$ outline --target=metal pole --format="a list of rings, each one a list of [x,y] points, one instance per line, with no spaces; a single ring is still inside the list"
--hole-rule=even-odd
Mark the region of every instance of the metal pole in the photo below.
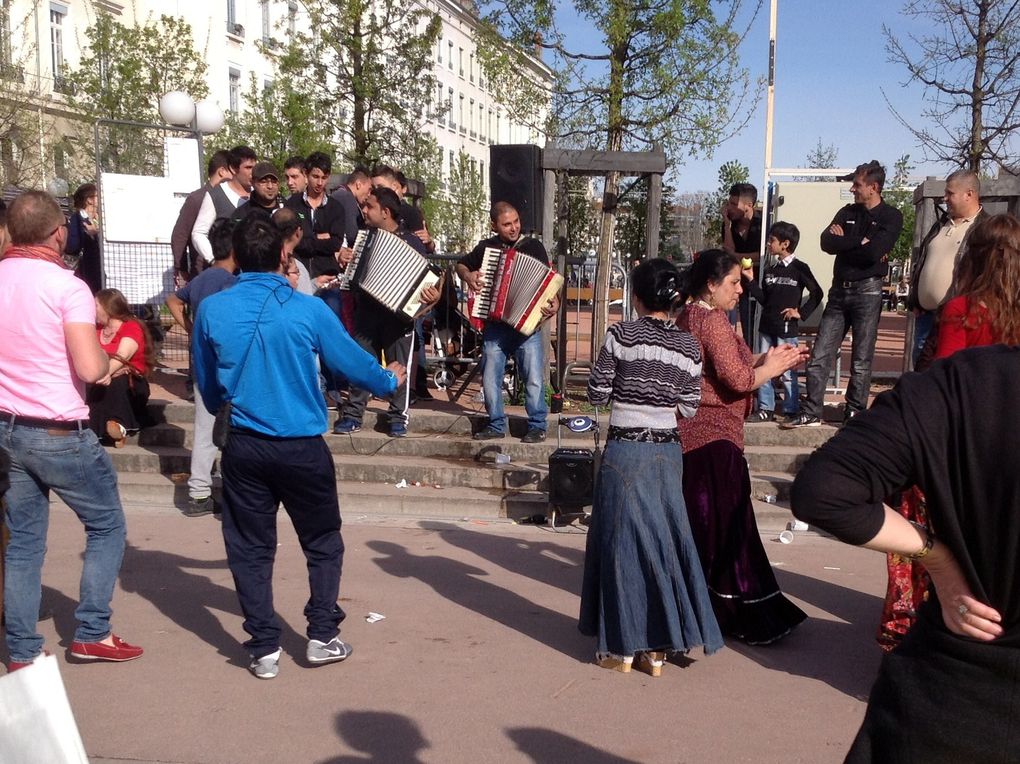
[[[770,0],[769,45],[765,136],[765,147],[762,190],[765,201],[762,212],[762,233],[759,246],[758,275],[759,283],[763,279],[766,263],[765,256],[772,195],[769,193],[772,174],[774,118],[775,78],[777,35],[777,12],[778,0]],[[758,326],[753,324],[749,335],[752,340],[752,351],[756,352],[757,348]],[[749,298],[749,302],[753,305],[753,298]],[[753,309],[749,307],[749,312]]]

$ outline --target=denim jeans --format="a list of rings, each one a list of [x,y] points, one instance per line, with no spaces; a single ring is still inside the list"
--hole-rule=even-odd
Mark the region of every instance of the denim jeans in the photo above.
[[[915,368],[925,344],[934,326],[936,311],[922,311],[915,317],[914,328],[914,342],[912,350],[912,366]]]
[[[833,281],[806,371],[808,393],[804,408],[804,414],[821,418],[826,385],[836,356],[848,330],[852,329],[851,371],[846,396],[847,411],[859,412],[867,408],[872,365],[882,304],[882,278],[874,277],[843,285],[847,282]]]
[[[6,496],[6,520],[11,536],[6,558],[4,588],[7,644],[11,661],[28,662],[42,651],[43,639],[36,629],[40,606],[42,571],[49,520],[49,494],[52,489],[76,514],[85,527],[86,543],[80,586],[79,606],[74,613],[79,623],[74,636],[76,642],[99,642],[110,634],[111,601],[125,546],[125,522],[114,470],[109,456],[91,430],[51,433],[45,429],[15,425],[0,421],[0,444],[11,456],[11,484]]]
[[[515,357],[520,376],[525,384],[525,406],[528,417],[528,429],[547,430],[548,407],[545,400],[545,351],[541,329],[526,338],[507,324],[491,321],[486,323],[483,333],[483,390],[490,428],[499,432],[507,432],[507,419],[504,412],[503,399],[503,382],[507,357]]]
[[[790,415],[798,414],[799,407],[799,389],[796,369],[791,369],[782,374],[782,380],[784,392],[784,399],[783,413]],[[799,337],[779,338],[759,332],[757,346],[757,353],[766,353],[770,348],[782,345],[788,345],[797,346]],[[758,401],[760,410],[775,411],[775,394],[773,382],[770,378],[758,389]]]

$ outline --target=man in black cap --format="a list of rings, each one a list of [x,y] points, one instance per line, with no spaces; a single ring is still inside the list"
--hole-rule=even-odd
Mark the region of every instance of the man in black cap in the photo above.
[[[271,214],[284,205],[279,194],[279,174],[274,164],[269,161],[261,161],[255,165],[252,173],[253,187],[248,200],[239,205],[231,219],[235,225],[249,215],[253,210],[261,209]]]

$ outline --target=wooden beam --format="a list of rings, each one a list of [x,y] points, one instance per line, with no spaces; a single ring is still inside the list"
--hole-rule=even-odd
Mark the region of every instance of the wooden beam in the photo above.
[[[576,150],[553,148],[547,146],[543,152],[543,168],[547,170],[566,171],[573,175],[603,175],[608,172],[615,171],[627,175],[635,175],[655,173],[663,174],[666,170],[666,157],[664,151],[643,151],[645,152]]]
[[[659,243],[661,225],[662,175],[654,172],[650,177],[647,198],[646,227],[646,259],[652,259],[658,257]]]

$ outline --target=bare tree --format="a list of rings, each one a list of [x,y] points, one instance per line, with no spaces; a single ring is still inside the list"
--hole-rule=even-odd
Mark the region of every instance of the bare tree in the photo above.
[[[883,26],[890,61],[904,65],[909,74],[909,81],[924,84],[927,106],[923,112],[926,124],[919,126],[910,123],[886,100],[892,112],[915,136],[929,159],[948,162],[980,172],[985,165],[1013,166],[1013,133],[1020,125],[1020,79],[1017,74],[1020,46],[1020,0],[908,0],[901,13],[908,18],[936,28],[931,34],[909,34],[905,38],[897,37],[888,26]]]

